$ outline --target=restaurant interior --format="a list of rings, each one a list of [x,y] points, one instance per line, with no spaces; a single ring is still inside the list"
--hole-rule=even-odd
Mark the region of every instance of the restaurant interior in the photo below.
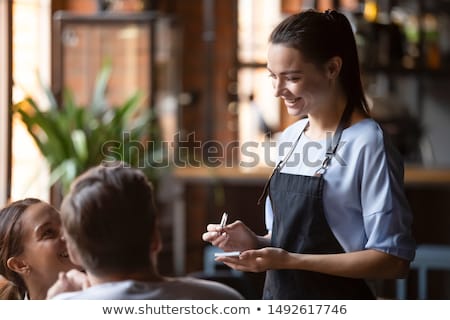
[[[391,138],[403,157],[405,165],[404,187],[413,215],[413,235],[417,244],[416,259],[412,262],[409,276],[402,280],[374,280],[373,284],[379,299],[450,299],[450,0],[58,0],[0,0],[0,206],[21,198],[36,197],[59,206],[72,180],[90,166],[114,157],[114,143],[119,142],[122,147],[119,159],[145,170],[155,186],[163,246],[158,265],[162,275],[190,276],[222,282],[235,288],[249,299],[261,299],[265,274],[234,271],[214,260],[215,249],[200,238],[209,223],[219,223],[223,212],[228,212],[229,221],[241,220],[258,234],[265,234],[264,205],[256,204],[275,163],[276,153],[275,142],[285,128],[299,119],[288,115],[282,101],[274,96],[266,65],[267,40],[272,28],[286,16],[308,9],[338,9],[349,18],[355,34],[364,88],[369,102],[371,115]],[[62,123],[60,134],[41,136],[34,127],[23,120],[18,110],[31,110],[33,104],[46,116]],[[71,114],[61,112],[70,108],[85,108],[92,127],[106,132],[86,134],[68,124],[79,120]],[[118,110],[132,103],[135,113],[114,126],[108,112],[99,117],[94,108]],[[65,153],[65,144],[73,146],[74,154]],[[87,140],[92,149],[84,149]],[[135,134],[132,128],[143,129]]]

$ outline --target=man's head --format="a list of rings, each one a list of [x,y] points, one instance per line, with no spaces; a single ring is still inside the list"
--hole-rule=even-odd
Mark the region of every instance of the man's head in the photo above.
[[[62,222],[69,252],[72,259],[94,275],[99,275],[111,273],[126,273],[150,267],[150,245],[154,236],[156,215],[152,185],[141,171],[117,165],[113,167],[97,166],[84,173],[72,184],[70,192],[64,199],[61,209]]]

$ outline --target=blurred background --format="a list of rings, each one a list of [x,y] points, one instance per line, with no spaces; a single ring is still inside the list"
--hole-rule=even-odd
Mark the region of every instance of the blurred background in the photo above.
[[[94,145],[94,129],[111,124],[109,110],[120,110],[134,93],[138,92],[137,109],[151,111],[146,134],[125,143],[128,137],[118,130],[119,140],[141,168],[148,169],[157,189],[164,245],[159,264],[162,273],[168,275],[193,275],[230,283],[250,298],[259,298],[264,275],[233,273],[213,262],[211,249],[200,239],[207,223],[218,223],[223,212],[228,212],[231,221],[239,219],[259,233],[264,234],[264,208],[255,204],[273,165],[274,151],[273,143],[281,131],[297,119],[288,116],[282,104],[273,95],[266,68],[266,45],[271,29],[286,16],[308,8],[341,10],[350,19],[356,36],[364,84],[373,116],[383,127],[403,155],[405,162],[405,188],[414,216],[414,235],[419,245],[436,245],[430,260],[444,260],[437,268],[427,272],[426,296],[421,295],[417,269],[413,269],[404,289],[400,294],[400,283],[393,281],[375,281],[377,295],[382,298],[411,298],[450,299],[450,285],[450,252],[450,127],[450,0],[188,0],[0,0],[0,204],[30,196],[41,198],[59,206],[63,193],[57,181],[64,170],[76,173],[87,168],[86,156],[80,146],[90,145],[89,153],[98,153],[99,159],[114,155],[103,145]],[[19,105],[35,115],[27,96],[49,117],[56,116],[70,105],[82,108],[104,108],[98,123],[72,118],[83,129],[74,135],[70,119],[60,129],[60,134],[69,136],[82,161],[65,166],[49,165],[49,154],[43,155],[34,138],[49,144],[52,137],[36,130],[37,123],[27,128],[16,109]],[[101,72],[109,65],[109,73]],[[135,115],[133,120],[145,119]]]

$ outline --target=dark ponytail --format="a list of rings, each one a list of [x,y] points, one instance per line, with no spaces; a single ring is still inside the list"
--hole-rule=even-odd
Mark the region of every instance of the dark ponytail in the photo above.
[[[321,66],[333,57],[338,56],[342,59],[342,66],[339,77],[340,82],[347,97],[349,105],[353,108],[355,107],[364,113],[368,115],[369,111],[368,104],[364,94],[361,78],[356,43],[351,25],[345,15],[334,10],[328,10],[322,13],[313,10],[309,10],[297,14],[291,15],[280,23],[272,32],[268,40],[274,44],[282,44],[301,51],[306,60]]]
[[[0,275],[7,279],[2,281],[0,292],[0,299],[16,298],[21,299],[25,296],[27,290],[24,282],[20,275],[13,271],[6,265],[9,258],[19,255],[23,252],[23,246],[21,229],[21,223],[20,219],[23,213],[29,206],[42,202],[38,199],[28,198],[26,199],[14,202],[0,210]]]

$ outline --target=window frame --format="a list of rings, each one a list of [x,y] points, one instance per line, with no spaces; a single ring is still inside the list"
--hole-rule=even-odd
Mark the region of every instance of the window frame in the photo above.
[[[4,76],[0,77],[0,206],[4,206],[7,202],[10,196],[11,168],[11,120],[12,86],[12,2],[8,0],[0,0],[0,70],[4,70]]]

